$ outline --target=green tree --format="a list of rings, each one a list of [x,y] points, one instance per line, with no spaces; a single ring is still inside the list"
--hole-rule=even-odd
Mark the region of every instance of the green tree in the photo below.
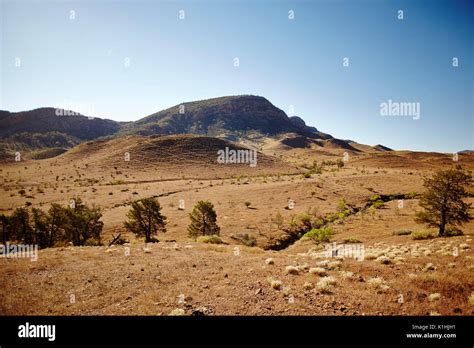
[[[10,229],[9,234],[10,240],[14,240],[26,244],[32,244],[33,240],[33,232],[30,223],[30,214],[27,207],[21,207],[20,208],[16,208],[10,218]]]
[[[101,243],[101,234],[103,226],[103,222],[99,219],[103,216],[99,207],[87,207],[78,196],[77,198],[72,199],[68,208],[66,208],[66,215],[67,219],[64,225],[66,237],[66,239],[72,241],[73,245],[77,246],[84,245],[96,245]]]
[[[132,202],[131,209],[127,214],[128,220],[124,222],[124,226],[129,230],[138,236],[145,236],[145,242],[152,242],[152,235],[155,235],[159,231],[166,232],[166,217],[161,214],[161,206],[157,199],[153,198],[146,198]]]
[[[39,246],[41,248],[53,247],[56,241],[65,238],[62,234],[65,227],[71,229],[73,225],[69,224],[66,218],[66,210],[58,204],[53,203],[47,213],[40,210],[41,209],[33,208],[32,210],[33,232],[34,230],[35,241]],[[68,234],[73,236],[73,233]]]
[[[50,209],[48,210],[47,221],[47,236],[48,240],[47,243],[47,247],[53,247],[55,242],[59,240],[64,238],[64,227],[67,221],[66,210],[60,205],[56,203],[52,203]]]
[[[9,239],[9,232],[8,234],[10,218],[4,214],[2,214],[0,216],[0,220],[1,228],[0,230],[2,234],[2,236],[1,240],[4,245],[6,245],[6,243]]]
[[[471,204],[464,202],[463,198],[468,196],[466,189],[472,182],[472,175],[461,168],[463,167],[458,166],[451,169],[436,171],[432,177],[424,179],[424,185],[426,189],[420,200],[420,206],[425,209],[417,214],[415,221],[419,223],[426,223],[431,226],[439,228],[439,235],[444,236],[446,225],[450,224],[455,225],[470,221],[469,209]]]
[[[197,238],[198,236],[211,235],[220,235],[220,229],[217,223],[217,215],[215,211],[212,203],[208,201],[198,201],[190,215],[191,224],[188,227],[188,233],[191,238]]]
[[[38,244],[39,248],[44,248],[48,246],[48,241],[47,234],[48,236],[47,227],[47,214],[41,210],[37,208],[32,208],[32,221],[33,239],[33,243]]]

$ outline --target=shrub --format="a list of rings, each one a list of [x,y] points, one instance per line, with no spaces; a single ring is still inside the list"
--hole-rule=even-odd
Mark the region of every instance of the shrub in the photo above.
[[[282,283],[280,280],[275,279],[269,276],[268,281],[272,289],[279,290],[281,289],[283,284]]]
[[[218,244],[222,244],[224,243],[220,237],[216,235],[208,235],[204,236],[201,236],[197,237],[196,241],[202,243]]]
[[[411,236],[413,240],[419,240],[430,239],[434,238],[438,236],[438,233],[432,230],[426,229],[428,230],[425,230],[415,231],[411,233]]]
[[[362,243],[361,241],[355,238],[354,238],[351,237],[346,239],[345,238],[344,243],[349,244]]]
[[[448,237],[456,236],[460,236],[463,235],[463,231],[458,228],[457,228],[453,226],[448,226],[450,227],[446,227],[445,233],[444,235]]]
[[[468,301],[470,305],[474,305],[474,292],[468,297]]]
[[[332,229],[328,227],[324,228],[316,229],[313,229],[306,233],[303,237],[305,239],[309,239],[315,241],[316,243],[329,242],[332,235]]]
[[[272,222],[276,224],[278,228],[279,229],[280,229],[284,222],[283,215],[282,217],[281,213],[277,213],[273,219],[272,218]]]
[[[316,274],[320,276],[326,276],[327,274],[327,270],[325,268],[321,267],[314,267],[309,269],[309,273],[314,274]]]
[[[345,199],[343,198],[341,198],[338,203],[338,211],[341,212],[345,212],[347,208],[347,203]]]
[[[393,232],[393,235],[399,235],[397,236],[404,235],[408,235],[412,234],[412,231],[407,229],[402,229],[404,230],[398,230]]]
[[[331,293],[333,288],[334,287],[336,283],[336,279],[334,277],[330,276],[326,276],[321,278],[320,279],[316,285],[317,290],[321,291],[323,293]]]
[[[378,277],[372,277],[367,280],[368,285],[376,289],[378,293],[383,293],[387,292],[390,288],[386,281],[382,278]]]
[[[384,205],[384,204],[383,200],[382,200],[380,195],[374,195],[370,198],[369,202],[369,205],[375,208],[375,209],[379,209],[383,207]]]
[[[249,247],[253,247],[257,245],[257,243],[256,238],[246,233],[240,233],[242,234],[233,235],[230,237]]]
[[[247,208],[249,208],[251,204],[251,202],[247,201],[244,203]]]

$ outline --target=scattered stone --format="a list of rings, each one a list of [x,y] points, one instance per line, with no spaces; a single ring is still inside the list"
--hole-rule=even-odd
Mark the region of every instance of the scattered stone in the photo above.
[[[431,302],[439,300],[441,298],[441,294],[439,293],[433,293],[428,296],[428,300]]]
[[[274,259],[272,258],[267,258],[265,261],[266,264],[269,265],[273,265],[274,263]]]
[[[425,264],[422,270],[426,272],[427,271],[433,271],[437,269],[438,268],[431,263],[426,263],[428,264]]]
[[[383,255],[379,257],[376,260],[376,261],[381,263],[382,264],[388,264],[392,263],[391,259],[388,257]]]
[[[292,265],[288,266],[287,265],[286,270],[285,268],[287,274],[298,275],[299,273],[299,268],[295,266],[290,266]]]

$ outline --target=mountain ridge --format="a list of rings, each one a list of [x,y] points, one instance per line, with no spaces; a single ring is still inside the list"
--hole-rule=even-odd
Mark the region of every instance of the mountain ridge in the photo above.
[[[82,142],[97,139],[130,135],[139,135],[143,136],[191,134],[219,138],[234,142],[251,141],[260,142],[269,139],[275,139],[290,148],[298,147],[319,146],[344,149],[356,152],[364,151],[360,147],[354,146],[350,143],[319,131],[316,127],[308,126],[300,116],[289,116],[262,96],[248,95],[235,95],[185,102],[154,113],[132,122],[122,122],[83,115],[75,112],[57,112],[58,109],[47,107],[39,108],[27,111],[15,112],[0,110],[0,150],[6,151],[19,150],[35,150],[56,147],[60,149],[68,149]],[[361,147],[377,151],[387,151],[391,150],[380,145],[377,149],[366,144]],[[52,137],[56,141],[49,141]]]

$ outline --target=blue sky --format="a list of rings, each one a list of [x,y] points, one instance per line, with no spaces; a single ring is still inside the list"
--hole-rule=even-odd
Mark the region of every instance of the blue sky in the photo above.
[[[45,106],[78,105],[90,110],[90,115],[122,121],[134,120],[182,102],[228,95],[251,94],[263,96],[288,113],[290,107],[309,124],[336,137],[373,145],[382,144],[397,149],[450,152],[474,148],[474,101],[473,38],[474,6],[472,1],[361,1],[236,1],[9,1],[1,0],[1,92],[0,109],[12,111],[28,110]],[[389,100],[420,103],[421,118],[380,116],[380,104]],[[459,67],[452,67],[453,56],[459,58]],[[397,19],[398,10],[404,10],[404,20]],[[179,10],[185,10],[185,20],[179,20]],[[343,57],[349,57],[349,67],[343,67]],[[295,19],[288,19],[288,10],[294,10]],[[234,67],[234,57],[239,57],[240,67]],[[70,11],[75,11],[73,20]]]

